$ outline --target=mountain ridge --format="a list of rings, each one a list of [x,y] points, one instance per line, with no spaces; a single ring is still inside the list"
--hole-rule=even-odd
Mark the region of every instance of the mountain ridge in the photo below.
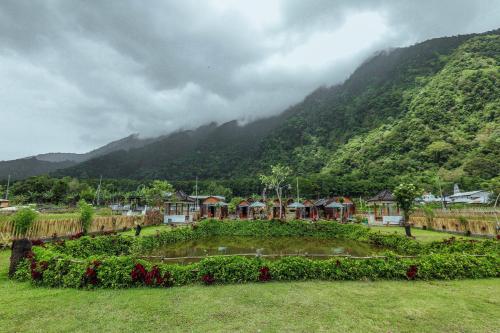
[[[366,60],[343,83],[328,87],[322,86],[313,91],[301,101],[276,116],[259,120],[240,126],[236,120],[221,124],[210,123],[193,130],[175,132],[141,146],[123,150],[115,150],[87,160],[52,171],[53,175],[87,178],[96,178],[102,175],[106,178],[114,178],[188,180],[197,177],[201,179],[230,179],[251,178],[268,169],[271,164],[281,163],[290,165],[298,176],[311,178],[322,186],[326,183],[333,189],[346,193],[349,186],[357,193],[374,191],[373,181],[359,178],[377,179],[379,188],[388,186],[398,178],[393,173],[385,180],[381,168],[374,168],[378,173],[368,172],[345,156],[355,148],[361,150],[360,142],[377,143],[369,138],[383,133],[384,126],[397,126],[415,107],[411,102],[434,80],[448,80],[440,73],[448,66],[459,49],[478,36],[499,36],[500,29],[485,33],[436,38],[407,47],[381,51]],[[484,57],[472,52],[472,60],[462,69],[471,71],[475,60]],[[439,161],[427,161],[426,166],[431,170],[440,169]],[[494,59],[497,50],[494,44],[485,59]],[[485,173],[476,182],[497,176]],[[446,110],[435,108],[436,115],[446,115]],[[440,90],[444,95],[453,90],[452,86]],[[487,131],[484,122],[480,122],[481,131]],[[402,176],[414,172],[407,168]],[[491,119],[495,124],[498,120],[494,114]],[[487,46],[477,44],[478,49]],[[361,156],[367,165],[372,165]],[[478,85],[471,84],[471,90]],[[407,158],[404,151],[403,161]]]

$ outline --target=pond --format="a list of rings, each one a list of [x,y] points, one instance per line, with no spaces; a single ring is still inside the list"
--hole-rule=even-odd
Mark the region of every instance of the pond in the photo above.
[[[147,254],[151,260],[156,261],[160,260],[165,262],[178,263],[186,263],[198,261],[207,256],[222,255],[229,255],[262,256],[268,259],[273,259],[285,256],[296,255],[300,255],[316,259],[327,259],[335,255],[366,256],[376,254],[382,250],[367,243],[352,240],[330,239],[322,239],[307,237],[285,237],[263,238],[246,237],[224,236],[218,236],[171,244],[158,248]]]

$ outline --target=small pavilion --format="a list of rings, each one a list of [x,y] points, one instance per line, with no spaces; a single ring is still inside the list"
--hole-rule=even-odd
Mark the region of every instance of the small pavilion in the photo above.
[[[394,197],[392,193],[388,190],[383,190],[373,197],[367,200],[367,205],[370,207],[371,211],[369,215],[369,222],[375,224],[379,223],[386,224],[399,224],[401,220],[400,210]]]

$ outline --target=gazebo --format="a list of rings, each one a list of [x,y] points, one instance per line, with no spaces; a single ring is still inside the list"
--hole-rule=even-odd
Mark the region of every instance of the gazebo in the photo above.
[[[262,202],[258,201],[254,201],[256,202],[251,203],[249,207],[250,211],[250,213],[255,220],[257,216],[262,219],[265,215],[266,204]]]
[[[196,201],[182,191],[178,191],[171,196],[169,200],[165,202],[164,223],[178,223],[193,222],[196,218]]]
[[[400,224],[401,220],[400,210],[394,197],[392,193],[388,190],[383,190],[373,197],[367,200],[367,205],[371,208],[371,212],[369,215],[369,222],[374,224],[378,223],[387,224]]]
[[[294,217],[298,219],[302,219],[305,206],[305,205],[299,202],[292,202],[287,206],[288,212],[287,211],[287,216],[290,215],[289,217]]]

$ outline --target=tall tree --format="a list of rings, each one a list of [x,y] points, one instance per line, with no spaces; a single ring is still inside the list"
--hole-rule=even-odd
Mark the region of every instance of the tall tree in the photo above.
[[[280,208],[279,207],[280,215],[280,219],[283,215],[282,208],[283,207],[282,202],[282,190],[285,183],[291,173],[291,169],[287,166],[279,164],[271,166],[271,175],[261,175],[260,178],[262,183],[269,189],[274,190],[278,199]]]
[[[143,196],[148,204],[151,205],[162,206],[163,200],[175,191],[174,187],[167,181],[158,180],[154,180],[149,187],[144,187],[141,191]]]
[[[423,191],[413,184],[409,183],[400,183],[394,190],[393,194],[400,208],[403,212],[403,217],[404,219],[403,224],[405,228],[406,236],[412,237],[411,232],[411,227],[409,221],[409,217],[415,206],[415,199],[422,195]]]

